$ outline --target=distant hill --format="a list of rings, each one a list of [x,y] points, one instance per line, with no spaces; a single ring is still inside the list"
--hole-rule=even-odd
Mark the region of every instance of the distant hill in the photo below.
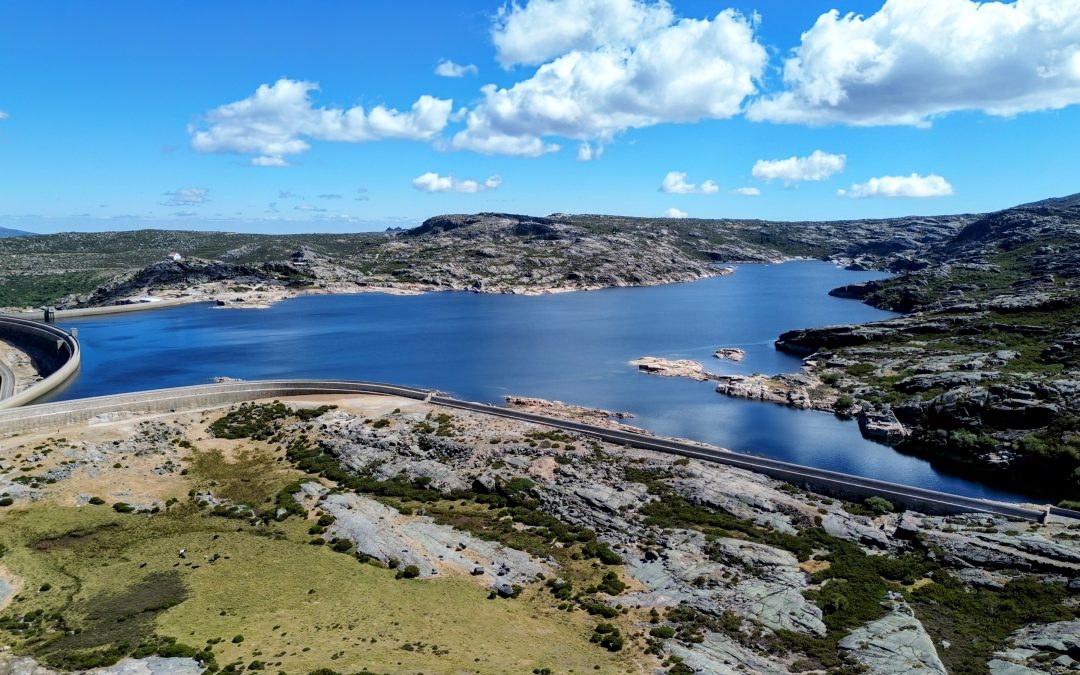
[[[0,238],[32,236],[37,236],[36,233],[25,231],[7,228],[0,227]]]

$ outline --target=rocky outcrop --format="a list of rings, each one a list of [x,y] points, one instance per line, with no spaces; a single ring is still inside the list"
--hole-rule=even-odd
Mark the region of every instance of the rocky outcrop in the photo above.
[[[683,377],[699,381],[705,381],[711,379],[718,379],[720,376],[707,372],[702,364],[692,360],[671,360],[658,357],[646,356],[631,361],[630,364],[637,366],[640,371],[645,373],[668,377]]]
[[[791,672],[784,663],[776,659],[767,659],[741,645],[727,636],[719,633],[707,632],[703,637],[703,641],[696,645],[692,649],[677,643],[670,648],[670,653],[680,658],[686,666],[693,668],[695,672],[719,675],[787,675]]]
[[[1051,675],[1080,672],[1080,619],[1041,625],[1026,626],[1014,632],[1010,637],[1007,649],[995,654],[995,658],[988,664],[991,675],[1022,675],[1028,673]]]
[[[644,434],[650,434],[646,430],[621,423],[621,420],[632,419],[634,415],[628,412],[616,412],[595,408],[591,408],[531,397],[525,397],[508,395],[504,397],[507,407],[532,413],[576,421],[611,428],[615,428],[625,431],[632,431]]]
[[[746,353],[743,349],[727,347],[715,350],[713,356],[716,358],[730,360],[736,362],[740,362],[745,358]]]
[[[778,336],[776,348],[809,358],[820,375],[848,392],[863,412],[862,429],[871,438],[902,445],[908,451],[944,460],[1014,484],[1019,480],[1069,499],[1077,493],[1080,467],[1075,439],[1080,438],[1080,422],[1069,411],[1080,409],[1080,342],[1075,326],[1080,308],[1080,196],[1020,206],[971,220],[951,241],[920,252],[926,264],[908,269],[897,277],[841,287],[832,293],[909,314],[874,323],[791,330]],[[881,416],[883,427],[869,416]]]
[[[208,283],[225,281],[238,284],[285,284],[297,279],[313,279],[314,275],[310,270],[291,263],[268,263],[260,265],[247,265],[195,259],[181,261],[165,261],[154,264],[132,273],[118,277],[101,286],[80,305],[90,307],[109,305],[128,298],[146,295],[166,289],[182,289]]]
[[[759,544],[724,538],[713,541],[707,554],[704,535],[691,532],[675,532],[668,537],[660,557],[642,556],[628,561],[630,572],[648,590],[627,596],[628,601],[648,607],[672,606],[683,603],[711,613],[723,608],[759,622],[767,627],[823,636],[826,631],[821,619],[821,611],[802,595],[809,583],[794,556],[788,552]]]
[[[435,522],[426,516],[405,516],[393,508],[357,494],[328,494],[327,490],[314,483],[306,483],[303,487],[305,493],[314,498],[319,508],[336,518],[324,537],[346,539],[354,544],[356,551],[387,564],[394,563],[400,568],[415,564],[421,577],[449,574],[481,576],[492,589],[507,597],[512,594],[514,585],[524,586],[535,582],[540,575],[550,575],[557,566],[551,561],[543,562],[533,559],[529,554],[477,538],[469,534]]]
[[[721,394],[733,397],[780,404],[805,409],[834,410],[838,396],[824,385],[822,381],[809,373],[792,373],[770,377],[758,375],[747,376],[737,375],[719,375],[711,378],[717,380],[716,391]]]
[[[138,659],[126,658],[111,666],[81,671],[85,675],[198,675],[205,670],[196,660],[187,658],[168,658],[154,656]],[[0,675],[58,675],[62,672],[42,666],[30,657],[20,657],[0,652]]]
[[[858,423],[863,436],[875,440],[890,442],[900,441],[911,433],[897,418],[894,412],[890,409],[883,410],[862,410],[858,416]]]
[[[914,616],[909,606],[898,595],[892,598],[892,610],[883,617],[854,630],[839,642],[839,647],[849,652],[854,659],[868,668],[870,672],[882,675],[946,675],[947,671],[937,653],[932,639]]]

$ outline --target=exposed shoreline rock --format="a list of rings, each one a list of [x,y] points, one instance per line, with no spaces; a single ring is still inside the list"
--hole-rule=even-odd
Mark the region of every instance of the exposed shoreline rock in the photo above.
[[[835,410],[838,396],[819,379],[808,373],[779,374],[771,377],[759,375],[728,375],[716,376],[712,379],[717,379],[716,392],[731,397],[775,403],[798,408],[831,411]]]
[[[736,362],[740,362],[745,358],[746,353],[743,349],[739,348],[725,347],[727,348],[719,348],[713,352],[714,358],[730,360]]]
[[[602,409],[586,407],[538,398],[508,395],[504,397],[507,407],[532,413],[587,423],[608,428],[630,431],[647,435],[653,435],[649,431],[631,425],[623,424],[621,420],[631,419],[635,416],[629,412],[615,412]]]
[[[682,377],[700,381],[704,381],[712,379],[717,379],[722,376],[707,372],[701,363],[691,360],[671,360],[658,357],[646,356],[630,361],[630,364],[638,367],[641,372],[666,377]]]

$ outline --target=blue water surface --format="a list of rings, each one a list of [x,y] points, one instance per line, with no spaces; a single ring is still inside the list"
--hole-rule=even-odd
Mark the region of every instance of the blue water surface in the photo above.
[[[798,370],[800,359],[774,350],[773,342],[780,333],[793,328],[878,320],[893,315],[861,303],[827,296],[832,287],[885,276],[869,272],[849,272],[823,262],[800,261],[776,265],[739,265],[734,275],[682,284],[533,296],[491,295],[451,292],[406,296],[375,294],[303,296],[263,309],[215,308],[205,304],[62,321],[62,328],[77,328],[83,351],[82,369],[72,383],[53,398],[65,399],[209,382],[215,375],[247,379],[288,378],[335,378],[372,380],[439,389],[460,398],[501,404],[506,394],[533,396],[634,413],[631,423],[661,434],[697,439],[737,451],[969,496],[1019,500],[1021,496],[942,472],[924,461],[862,438],[856,424],[828,414],[727,398],[715,393],[710,384],[641,374],[627,362],[643,355],[699,360],[714,372],[770,374]],[[740,365],[711,357],[716,347],[742,347],[748,354]]]

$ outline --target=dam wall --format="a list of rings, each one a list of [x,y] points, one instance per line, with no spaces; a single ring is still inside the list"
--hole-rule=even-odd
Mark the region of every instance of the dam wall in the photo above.
[[[372,382],[301,380],[276,380],[272,381],[228,382],[57,402],[0,411],[0,436],[53,429],[101,418],[106,422],[112,414],[157,414],[194,410],[253,400],[309,395],[340,395],[379,394],[426,401],[436,405],[534,423],[592,436],[611,443],[698,459],[743,469],[783,480],[817,493],[858,500],[871,496],[883,496],[896,505],[930,514],[985,513],[1041,522],[1048,514],[1048,508],[989,501],[819,469],[765,458],[739,454],[702,445],[596,426],[447,397],[436,391]],[[1054,516],[1072,517],[1071,513],[1054,508]]]
[[[0,409],[20,407],[38,399],[59,387],[78,371],[81,356],[78,340],[71,334],[50,324],[7,315],[0,315],[0,338],[29,355],[43,379],[23,391],[0,400]]]

